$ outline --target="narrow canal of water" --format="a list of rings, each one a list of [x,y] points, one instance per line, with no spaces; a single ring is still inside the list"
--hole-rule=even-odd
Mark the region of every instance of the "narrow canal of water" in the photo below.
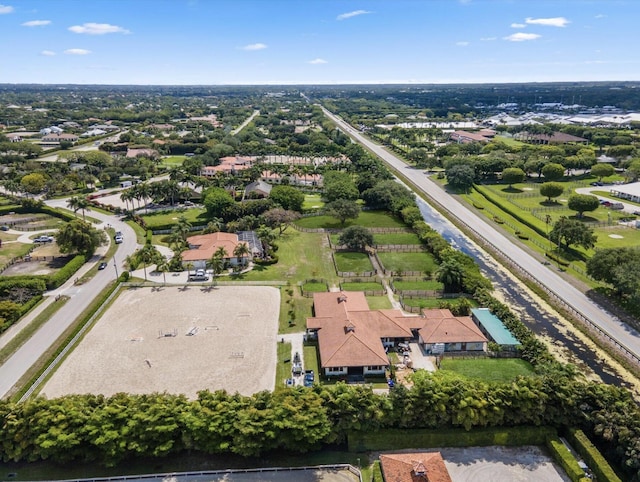
[[[631,386],[601,359],[574,333],[570,330],[566,330],[556,314],[548,312],[517,283],[501,269],[495,260],[481,250],[456,227],[422,199],[417,196],[417,202],[425,222],[438,232],[455,248],[474,258],[485,275],[491,280],[495,289],[501,293],[505,301],[529,328],[538,335],[553,340],[553,344],[565,354],[567,358],[580,369],[587,367],[606,383],[626,387]]]

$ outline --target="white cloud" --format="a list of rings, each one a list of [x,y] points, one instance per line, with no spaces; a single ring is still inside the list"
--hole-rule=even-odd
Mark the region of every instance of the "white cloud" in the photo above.
[[[21,24],[22,26],[31,27],[45,26],[51,24],[51,20],[31,20],[33,21],[28,21]]]
[[[90,50],[75,48],[71,48],[73,49],[68,49],[64,51],[65,54],[70,55],[87,55],[91,53],[91,51]]]
[[[14,7],[10,6],[7,6],[0,4],[0,14],[8,14],[13,12],[14,11]]]
[[[530,18],[530,17],[525,20],[526,24],[531,24],[547,26],[560,27],[564,27],[571,22],[564,17],[542,18]]]
[[[519,42],[526,41],[535,40],[541,37],[539,34],[527,33],[522,32],[518,32],[503,38],[505,40],[513,42]]]
[[[49,50],[45,50],[41,51],[40,55],[45,56],[54,56],[57,54],[53,51]]]
[[[83,23],[85,24],[72,26],[68,28],[69,31],[80,34],[101,35],[111,33],[121,33],[126,34],[131,33],[122,27],[114,25],[103,23]]]
[[[497,37],[484,37],[479,39],[482,41],[493,41],[497,40]]]
[[[525,24],[519,23],[513,23],[509,26],[512,28],[525,28],[526,26]]]
[[[249,44],[241,48],[244,50],[251,51],[253,51],[262,50],[267,48],[267,45],[263,43],[256,43],[252,44]]]
[[[596,14],[594,18],[598,19],[605,18],[608,16],[604,14]]]
[[[470,43],[467,41],[460,41],[455,43],[457,44],[455,45],[459,46],[464,47],[469,45]]]
[[[351,18],[356,16],[373,13],[372,12],[364,10],[358,10],[354,11],[341,14],[336,17],[336,20],[340,20],[339,21]]]
[[[307,62],[310,64],[316,65],[321,64],[326,64],[329,62],[321,58],[317,58],[315,59]]]

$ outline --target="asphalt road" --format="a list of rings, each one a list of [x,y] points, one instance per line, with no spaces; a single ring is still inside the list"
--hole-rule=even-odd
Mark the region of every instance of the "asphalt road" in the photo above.
[[[97,255],[79,271],[77,275],[55,291],[48,294],[53,297],[58,294],[67,295],[69,299],[62,308],[58,311],[26,342],[0,367],[0,398],[4,398],[12,388],[29,369],[62,334],[89,305],[96,296],[112,281],[116,278],[114,262],[119,274],[124,270],[122,263],[126,256],[134,252],[137,247],[135,234],[132,228],[118,218],[91,211],[90,216],[101,220],[104,224],[99,227],[105,228],[107,223],[123,233],[124,239],[106,270],[99,271],[91,280],[84,284],[76,286],[72,283],[76,276],[80,276],[101,258]],[[48,205],[56,207],[66,207],[66,199],[46,201]]]
[[[387,150],[371,141],[341,119],[323,108],[324,113],[356,141],[363,145],[407,178],[452,215],[472,229],[477,235],[502,253],[519,269],[526,273],[563,301],[567,307],[580,315],[633,355],[637,364],[640,356],[640,333],[608,313],[577,289],[553,271],[510,240],[479,216],[474,213],[454,197],[447,194],[433,181],[420,170],[413,169]]]

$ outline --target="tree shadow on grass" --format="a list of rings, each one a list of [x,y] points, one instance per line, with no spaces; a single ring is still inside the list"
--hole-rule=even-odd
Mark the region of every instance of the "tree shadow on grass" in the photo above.
[[[548,201],[550,200],[543,200],[545,201],[540,201],[540,203],[539,204],[545,207],[560,207],[564,205],[558,201],[554,200]]]
[[[503,192],[511,194],[517,194],[525,192],[522,189],[516,188],[512,186],[509,186],[504,188],[503,187],[502,192]]]

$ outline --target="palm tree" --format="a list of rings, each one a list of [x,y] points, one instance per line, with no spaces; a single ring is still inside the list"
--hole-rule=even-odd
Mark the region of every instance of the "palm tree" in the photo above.
[[[157,260],[156,261],[156,270],[162,272],[163,276],[164,285],[166,285],[166,272],[169,268],[169,262],[165,256],[159,255]]]
[[[464,271],[462,264],[457,259],[445,259],[440,265],[436,271],[436,280],[443,283],[445,291],[450,292],[456,292],[462,290],[462,282]]]
[[[156,247],[151,244],[145,244],[145,246],[140,250],[138,254],[139,258],[143,263],[144,268],[144,276],[146,282],[147,280],[147,273],[146,269],[147,265],[151,263],[158,258],[159,253],[156,248]]]
[[[243,257],[248,256],[251,252],[247,243],[243,242],[244,243],[239,243],[235,248],[233,253],[237,258],[238,264],[245,264],[242,261]]]
[[[67,208],[73,211],[74,212],[74,216],[77,216],[77,211],[80,209],[79,204],[80,197],[78,196],[73,196],[67,200]]]
[[[214,285],[216,277],[223,271],[224,267],[224,261],[223,257],[219,256],[217,252],[216,252],[207,263],[212,270],[213,274],[212,279],[212,285]]]

